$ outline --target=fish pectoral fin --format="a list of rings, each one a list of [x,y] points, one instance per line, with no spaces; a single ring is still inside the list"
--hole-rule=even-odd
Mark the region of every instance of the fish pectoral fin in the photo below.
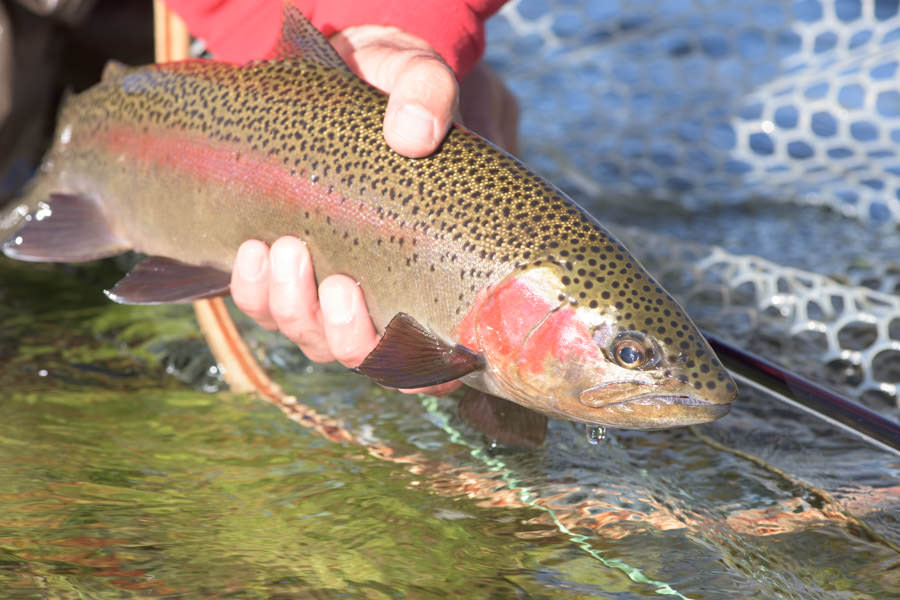
[[[299,9],[289,0],[284,0],[283,9],[283,16],[281,36],[274,50],[274,58],[282,60],[300,58],[333,69],[352,72],[328,40],[310,23]]]
[[[510,401],[469,387],[459,405],[459,413],[464,422],[481,432],[492,441],[508,447],[535,448],[542,444],[546,436],[548,418],[543,415]]]
[[[190,302],[195,300],[228,294],[230,286],[230,274],[211,267],[191,265],[163,257],[149,257],[138,264],[111,289],[105,292],[110,299],[116,302],[126,304],[141,304],[145,305]]]
[[[369,377],[384,386],[409,389],[434,385],[453,380],[483,368],[485,363],[482,357],[464,346],[450,344],[441,340],[406,313],[398,313],[390,322],[376,348],[366,356],[362,364],[354,370]]]
[[[46,202],[41,204],[37,211],[27,217],[24,226],[3,245],[3,252],[12,259],[37,262],[83,262],[117,255],[130,249],[130,245],[115,234],[110,227],[97,202],[79,196],[63,194],[53,194]]]

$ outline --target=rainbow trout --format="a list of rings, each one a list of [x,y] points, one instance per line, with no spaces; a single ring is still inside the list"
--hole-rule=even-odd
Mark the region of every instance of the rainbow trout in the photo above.
[[[547,416],[610,427],[656,429],[709,421],[725,415],[736,396],[736,386],[684,310],[604,227],[565,195],[512,157],[462,127],[454,126],[436,153],[420,160],[402,157],[385,146],[381,127],[387,98],[353,74],[322,35],[294,8],[287,8],[277,59],[238,66],[205,59],[130,68],[111,62],[98,85],[63,102],[53,144],[36,176],[0,223],[7,231],[22,226],[3,246],[8,257],[33,261],[86,261],[133,250],[149,255],[107,294],[117,302],[144,304],[187,301],[227,293],[233,260],[240,242],[253,237],[270,243],[287,233],[307,240],[318,278],[345,272],[359,281],[382,341],[356,370],[387,386],[410,389],[459,378],[472,389],[460,407],[465,419],[501,442],[534,445],[543,439]]]

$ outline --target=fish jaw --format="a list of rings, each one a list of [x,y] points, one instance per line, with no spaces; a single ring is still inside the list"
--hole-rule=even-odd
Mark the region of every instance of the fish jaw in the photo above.
[[[511,400],[549,416],[595,425],[632,429],[662,429],[712,421],[726,415],[736,397],[736,386],[692,323],[684,330],[696,346],[687,351],[676,345],[662,343],[646,333],[617,325],[615,313],[609,306],[593,307],[575,302],[565,293],[564,274],[558,266],[544,262],[541,266],[517,271],[482,294],[473,310],[460,327],[460,343],[477,349],[485,355],[487,367],[483,378],[488,392]],[[643,369],[627,368],[615,362],[612,350],[624,337],[637,337],[653,349],[654,358]]]
[[[660,429],[698,424],[716,420],[729,413],[733,397],[716,398],[702,397],[681,386],[663,384],[646,386],[626,382],[602,384],[586,390],[579,395],[579,404],[596,409],[591,413],[595,419],[602,420],[606,426],[628,429]]]

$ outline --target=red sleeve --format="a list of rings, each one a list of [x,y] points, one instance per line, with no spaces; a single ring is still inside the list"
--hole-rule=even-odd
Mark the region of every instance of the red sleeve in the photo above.
[[[465,75],[483,54],[485,44],[484,21],[498,10],[507,0],[293,0],[318,29],[328,36],[351,26],[368,24],[393,26],[424,39],[447,61],[459,78]],[[166,0],[170,7],[184,19],[191,32],[205,41],[209,50],[220,60],[241,62],[266,56],[274,46],[280,34],[282,2],[275,0]]]

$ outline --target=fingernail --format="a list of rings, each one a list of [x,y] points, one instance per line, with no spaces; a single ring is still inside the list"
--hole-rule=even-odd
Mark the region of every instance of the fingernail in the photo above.
[[[329,324],[336,325],[347,325],[353,320],[355,309],[354,295],[350,294],[338,287],[329,285],[322,285],[319,291],[319,301],[324,315]]]
[[[404,104],[394,116],[392,127],[396,135],[412,142],[432,144],[436,138],[436,121],[428,111],[420,104]]]
[[[265,248],[255,244],[242,247],[239,251],[237,259],[237,267],[241,278],[247,281],[255,282],[260,280],[263,275],[267,252]]]
[[[300,266],[297,254],[292,248],[276,245],[274,244],[271,255],[271,264],[272,276],[278,283],[287,283],[298,278],[298,274]]]

